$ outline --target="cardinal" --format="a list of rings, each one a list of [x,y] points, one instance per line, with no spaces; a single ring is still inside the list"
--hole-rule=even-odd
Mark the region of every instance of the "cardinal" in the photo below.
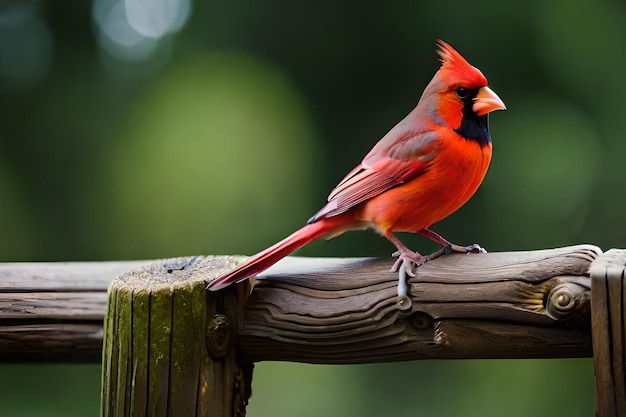
[[[329,195],[327,203],[303,227],[281,241],[255,255],[235,269],[209,283],[207,289],[217,290],[262,272],[287,255],[316,239],[325,236],[332,238],[350,230],[372,229],[388,239],[398,250],[394,255],[398,257],[390,271],[396,272],[403,266],[409,275],[414,276],[416,267],[444,253],[482,251],[478,245],[460,246],[452,243],[430,229],[432,225],[453,213],[469,200],[481,183],[487,171],[492,155],[492,143],[489,130],[488,117],[490,112],[506,108],[503,102],[488,86],[487,80],[480,70],[471,65],[447,43],[438,41],[441,66],[425,89],[416,107],[378,142],[357,167],[350,171]],[[418,233],[442,245],[442,249],[427,257],[411,250],[397,238],[394,232],[407,232]]]

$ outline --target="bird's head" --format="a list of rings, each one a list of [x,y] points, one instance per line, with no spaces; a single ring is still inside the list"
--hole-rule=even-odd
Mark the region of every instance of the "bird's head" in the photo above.
[[[487,115],[492,111],[506,109],[502,100],[488,86],[487,80],[480,70],[470,64],[454,49],[449,44],[438,40],[439,52],[442,64],[440,68],[426,90],[437,97],[435,104],[438,116],[449,126],[453,127],[456,132],[468,139],[473,139],[483,143],[489,143]]]

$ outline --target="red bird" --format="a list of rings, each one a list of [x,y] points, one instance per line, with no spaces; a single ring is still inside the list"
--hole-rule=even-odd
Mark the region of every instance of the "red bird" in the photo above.
[[[504,102],[487,86],[487,80],[479,70],[471,65],[447,43],[439,40],[438,44],[442,65],[424,91],[416,107],[377,143],[358,166],[349,173],[330,194],[327,204],[312,217],[305,226],[283,240],[255,255],[242,265],[209,283],[207,289],[216,290],[260,273],[295,250],[323,236],[335,237],[349,230],[372,228],[397,246],[399,259],[391,269],[395,273],[404,262],[408,274],[412,275],[415,267],[447,251],[466,253],[481,248],[476,245],[465,247],[453,244],[431,230],[430,226],[453,213],[469,200],[481,183],[487,171],[492,155],[492,146],[488,123],[488,113],[505,108]],[[424,256],[407,248],[392,232],[408,232],[419,233],[442,245],[443,249],[429,256]]]

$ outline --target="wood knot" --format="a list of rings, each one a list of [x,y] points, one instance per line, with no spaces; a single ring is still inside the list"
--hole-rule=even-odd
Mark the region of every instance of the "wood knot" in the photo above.
[[[418,330],[427,330],[433,326],[433,318],[429,315],[423,312],[417,312],[410,316],[411,325]]]
[[[587,289],[573,282],[562,282],[551,289],[546,298],[546,310],[549,316],[554,319],[561,320],[565,319],[576,320],[581,310],[589,302],[589,294]]]
[[[208,352],[213,359],[220,359],[224,357],[228,354],[230,347],[230,332],[231,326],[229,321],[226,316],[217,313],[208,324],[206,339]]]

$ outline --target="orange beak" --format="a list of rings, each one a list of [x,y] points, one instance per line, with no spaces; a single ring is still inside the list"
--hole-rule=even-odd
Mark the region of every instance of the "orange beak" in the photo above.
[[[474,103],[472,108],[478,116],[482,116],[496,110],[506,110],[506,106],[503,102],[494,91],[489,88],[490,87],[485,86],[485,87],[480,88],[474,100]]]

